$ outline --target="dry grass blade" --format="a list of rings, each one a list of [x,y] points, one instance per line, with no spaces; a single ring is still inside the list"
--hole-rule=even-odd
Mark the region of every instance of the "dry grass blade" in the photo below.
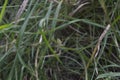
[[[92,53],[91,57],[88,63],[87,62],[87,67],[88,69],[91,62],[92,62],[93,58],[97,56],[100,49],[100,44],[105,36],[105,35],[108,31],[110,29],[110,25],[109,23],[101,35],[98,40],[98,42]]]
[[[95,56],[95,58],[98,54],[100,48],[100,44],[105,36],[105,35],[108,31],[110,27],[110,24],[108,24],[106,28],[101,35],[99,39],[97,45],[98,43],[97,48],[98,48],[96,53]]]
[[[71,16],[72,16],[79,10],[81,10],[79,9],[86,5],[90,3],[89,2],[85,2],[87,3],[80,4],[75,10],[68,14]]]
[[[19,9],[16,15],[15,20],[15,24],[17,24],[19,18],[25,9],[27,5],[28,1],[29,0],[24,0]]]

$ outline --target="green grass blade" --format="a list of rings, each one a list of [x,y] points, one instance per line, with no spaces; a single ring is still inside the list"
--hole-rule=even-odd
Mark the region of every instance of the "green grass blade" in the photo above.
[[[17,51],[18,55],[17,53],[18,58],[22,65],[25,65],[23,66],[27,67],[25,63],[21,57],[20,53],[24,51],[21,51],[20,47],[24,34],[26,28],[28,23],[29,19],[31,16],[38,2],[37,0],[35,4],[32,9],[33,10],[30,10],[32,5],[31,5],[33,2],[33,0],[30,2],[30,5],[27,13],[28,15],[26,17],[25,21],[21,27],[19,36],[18,45],[18,50]],[[30,12],[29,13],[29,11],[30,11]]]
[[[2,20],[2,19],[4,15],[5,11],[8,1],[9,0],[5,0],[5,1],[0,14],[0,24]]]
[[[57,7],[56,11],[54,15],[54,17],[52,23],[52,27],[55,28],[57,21],[55,20],[59,17],[58,16],[61,8],[62,0]]]
[[[120,72],[108,72],[110,73],[106,73],[98,75],[97,79],[104,78],[112,77],[116,77],[120,76]]]
[[[58,56],[50,45],[46,37],[44,32],[41,30],[41,35],[42,35],[44,40],[46,44],[50,50],[54,55],[57,60],[62,64],[62,63]]]
[[[115,19],[114,20],[112,23],[113,27],[120,19],[120,15]]]
[[[11,24],[3,24],[5,25],[0,25],[0,31],[2,31],[11,27],[13,25]]]
[[[48,10],[48,11],[46,15],[47,25],[50,17],[50,15],[52,11],[53,2],[51,2],[49,7]]]

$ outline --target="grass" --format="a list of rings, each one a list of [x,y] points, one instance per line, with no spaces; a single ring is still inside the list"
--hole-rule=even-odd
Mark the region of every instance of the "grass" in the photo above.
[[[19,7],[22,3],[22,0],[11,0],[11,2],[2,0],[0,2],[0,61],[0,80],[120,80],[120,50],[119,46],[120,40],[119,35],[120,37],[120,28],[119,24],[120,16],[119,6],[120,2],[119,0],[113,1],[115,0],[84,0],[80,3],[75,5],[76,2],[73,0],[70,3],[64,0],[56,0],[56,2],[47,0],[31,0],[26,4],[26,8],[18,18],[16,21],[17,11],[21,8]],[[110,24],[110,28],[103,37],[103,39],[99,42],[101,34],[105,31],[108,24]],[[84,4],[84,5],[77,10],[77,8]],[[96,57],[95,55],[98,51],[98,55]],[[99,44],[99,48],[97,44]]]

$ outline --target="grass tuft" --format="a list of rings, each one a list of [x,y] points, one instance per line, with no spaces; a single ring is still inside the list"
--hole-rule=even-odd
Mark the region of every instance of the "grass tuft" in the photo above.
[[[120,0],[115,0],[117,1],[111,0],[73,0],[28,0],[28,3],[23,4],[25,0],[0,0],[0,58],[0,80],[119,80],[120,78],[120,47],[119,49],[120,43],[120,28],[119,24],[120,16]],[[23,8],[19,6],[24,6]]]

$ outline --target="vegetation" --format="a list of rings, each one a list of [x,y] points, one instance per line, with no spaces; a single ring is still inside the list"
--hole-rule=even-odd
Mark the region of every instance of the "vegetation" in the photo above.
[[[0,58],[0,80],[120,80],[120,39],[120,10],[120,0],[63,0],[0,0]]]

